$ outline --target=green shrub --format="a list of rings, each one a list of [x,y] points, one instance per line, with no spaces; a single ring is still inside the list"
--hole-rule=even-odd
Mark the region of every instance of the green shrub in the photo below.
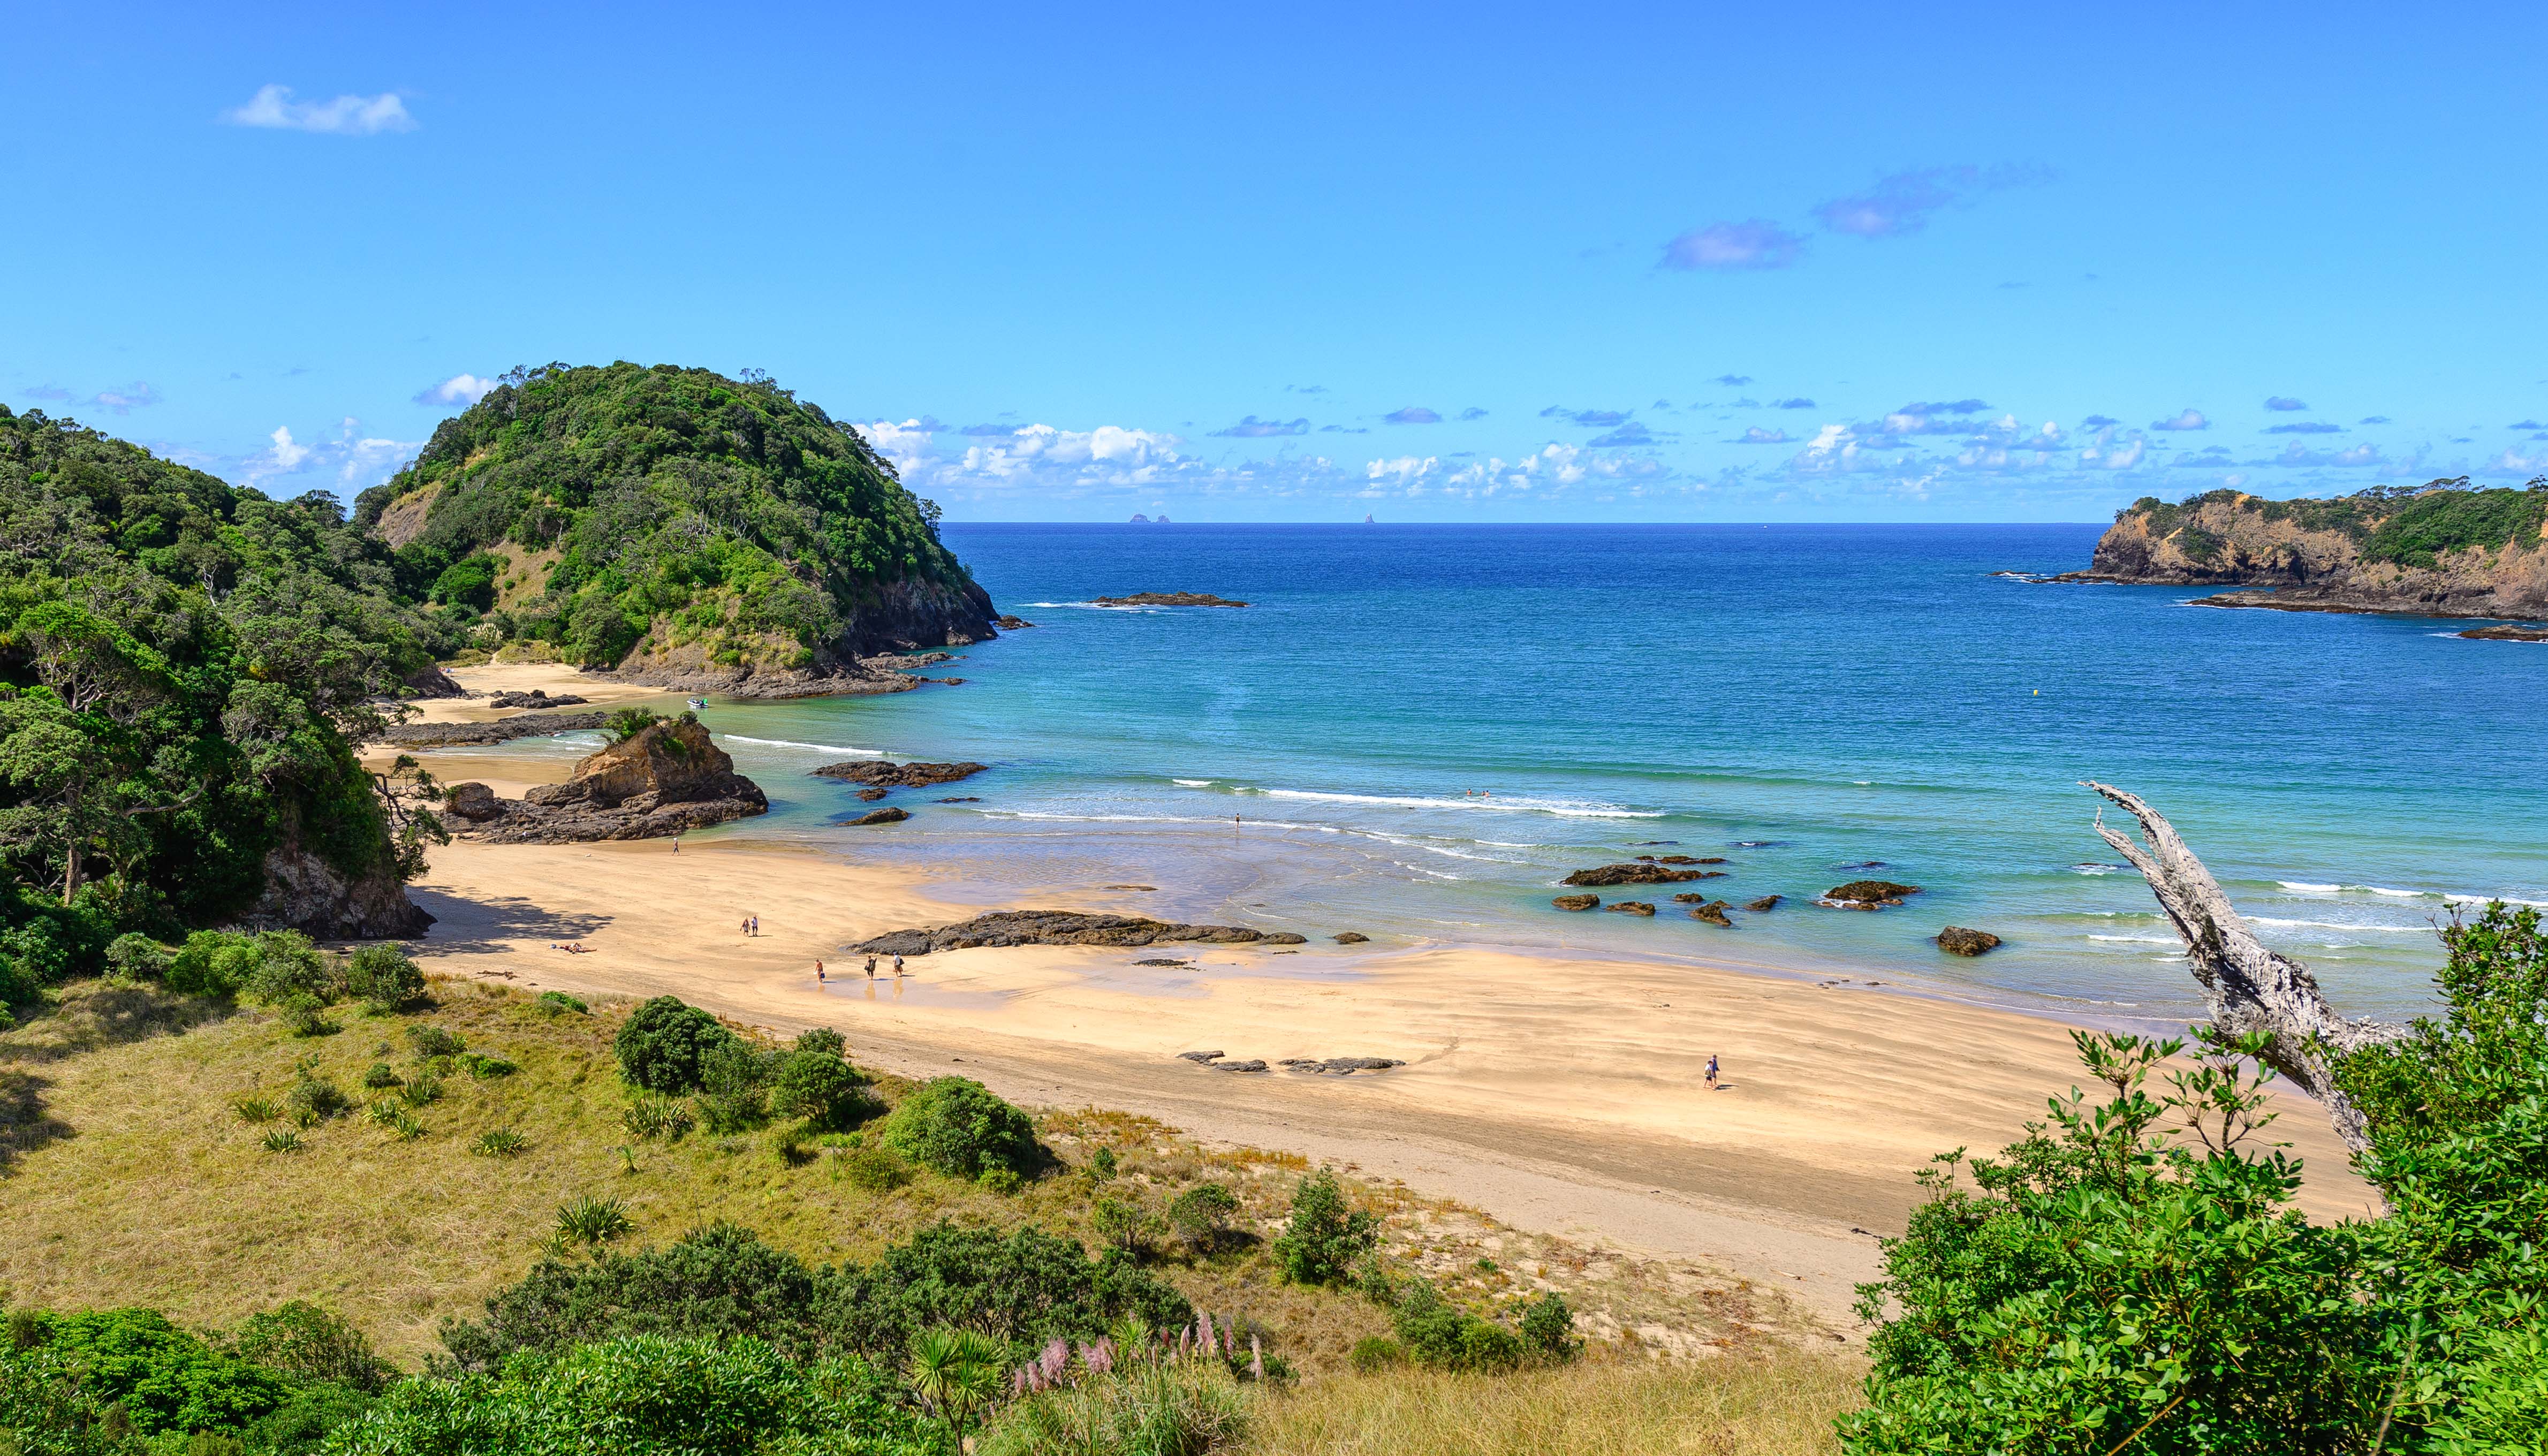
[[[171,959],[164,980],[169,989],[184,994],[223,1000],[239,994],[256,968],[258,957],[255,941],[248,936],[217,931],[198,931],[191,934]]]
[[[1112,1146],[1100,1145],[1092,1154],[1086,1168],[1092,1180],[1102,1183],[1112,1181],[1118,1174],[1118,1157]]]
[[[710,1131],[721,1134],[748,1132],[764,1126],[770,1118],[768,1087],[779,1058],[777,1054],[765,1052],[738,1038],[731,1037],[701,1053],[699,1069],[701,1117]]]
[[[386,1122],[386,1127],[398,1140],[409,1141],[421,1138],[427,1130],[403,1109],[398,1111]]]
[[[883,1141],[917,1162],[954,1177],[973,1179],[996,1167],[1021,1175],[1036,1168],[1044,1157],[1027,1115],[969,1079],[950,1076],[936,1079],[911,1092],[884,1121],[880,1133]]]
[[[641,707],[625,707],[612,712],[606,721],[605,730],[615,742],[632,738],[663,719],[662,715],[652,710]]]
[[[270,1152],[296,1152],[304,1149],[307,1144],[297,1132],[287,1129],[276,1129],[266,1133],[259,1141],[263,1149]]]
[[[464,1052],[457,1057],[458,1065],[476,1079],[485,1080],[512,1075],[520,1069],[515,1063],[500,1056],[476,1052]]]
[[[871,1193],[889,1192],[907,1184],[912,1176],[911,1163],[890,1148],[879,1145],[853,1148],[841,1160],[841,1175],[854,1186]]]
[[[1091,1211],[1091,1228],[1099,1238],[1129,1254],[1139,1255],[1163,1225],[1159,1217],[1133,1199],[1107,1194],[1096,1199]]]
[[[400,1090],[400,1099],[410,1107],[421,1107],[430,1105],[442,1096],[443,1085],[440,1080],[429,1075],[419,1075],[406,1081]]]
[[[707,1013],[667,995],[649,1000],[638,1007],[614,1038],[614,1051],[625,1079],[633,1085],[660,1093],[682,1094],[699,1087],[702,1059],[712,1050],[739,1040]]]
[[[770,1082],[769,1107],[774,1116],[801,1119],[817,1132],[840,1132],[859,1125],[881,1108],[869,1091],[867,1079],[840,1057],[836,1050],[803,1047],[801,1038],[799,1047],[780,1059]]]
[[[427,1024],[414,1024],[407,1028],[406,1035],[416,1055],[421,1058],[456,1056],[465,1050],[465,1043],[461,1037],[443,1028]]]
[[[528,1145],[528,1139],[516,1130],[507,1128],[488,1131],[471,1143],[468,1150],[477,1156],[509,1157],[524,1151]]]
[[[1144,1364],[1071,1386],[1031,1396],[1002,1410],[976,1445],[980,1456],[1045,1456],[1048,1453],[1088,1453],[1092,1456],[1195,1456],[1237,1449],[1247,1433],[1247,1410],[1229,1374],[1212,1365]]]
[[[1184,1297],[1114,1249],[1093,1261],[1077,1241],[1029,1226],[1010,1233],[939,1224],[887,1250],[864,1269],[845,1270],[828,1282],[819,1318],[827,1337],[837,1346],[896,1359],[923,1330],[945,1326],[974,1327],[1018,1347],[1040,1345],[1053,1337],[1092,1338],[1128,1315],[1160,1329],[1190,1322],[1194,1313]]]
[[[424,999],[426,981],[419,966],[396,945],[374,942],[357,948],[346,960],[344,975],[347,992],[380,1013],[399,1011]]]
[[[331,1080],[305,1074],[292,1088],[286,1098],[287,1107],[297,1122],[306,1127],[316,1123],[344,1115],[353,1104]]]
[[[373,1394],[384,1388],[396,1372],[376,1354],[367,1337],[335,1314],[302,1301],[289,1302],[274,1312],[249,1316],[235,1333],[231,1343],[238,1357],[304,1382],[326,1382]]]
[[[846,1058],[846,1040],[841,1033],[830,1027],[810,1028],[797,1037],[792,1047],[793,1051],[825,1055],[838,1060]]]
[[[561,992],[552,990],[541,992],[532,1003],[534,1009],[546,1015],[555,1016],[571,1014],[581,1015],[589,1014],[590,1008],[582,999]]]
[[[367,1120],[376,1126],[389,1127],[408,1115],[395,1100],[384,1099],[368,1105],[365,1115]]]
[[[587,1244],[598,1244],[618,1238],[633,1230],[634,1225],[619,1199],[583,1195],[561,1206],[557,1212],[555,1222],[557,1232],[569,1239]]]
[[[280,1115],[275,1105],[266,1099],[250,1096],[237,1099],[232,1105],[234,1112],[243,1122],[254,1125],[270,1122]]]
[[[1273,1243],[1273,1253],[1286,1281],[1330,1286],[1344,1282],[1356,1264],[1378,1244],[1378,1221],[1369,1211],[1349,1210],[1341,1187],[1331,1170],[1321,1169],[1304,1179],[1296,1189],[1286,1229]]]
[[[1573,1315],[1562,1295],[1552,1292],[1524,1306],[1519,1322],[1519,1332],[1523,1346],[1533,1357],[1560,1362],[1572,1359],[1581,1347],[1581,1341],[1573,1332]]]
[[[453,1359],[466,1371],[494,1371],[519,1352],[553,1352],[566,1346],[644,1332],[682,1337],[763,1340],[794,1359],[810,1358],[821,1343],[816,1322],[818,1277],[793,1255],[771,1247],[740,1226],[721,1222],[693,1231],[671,1245],[625,1253],[601,1252],[588,1262],[543,1258],[523,1279],[487,1299],[480,1321],[447,1320],[439,1335]]]
[[[339,1025],[325,1016],[323,1004],[317,997],[296,994],[279,1004],[289,1035],[297,1039],[309,1039],[335,1035],[341,1029]]]
[[[154,1310],[121,1310],[34,1315],[25,1331],[45,1353],[79,1371],[83,1395],[122,1410],[122,1426],[143,1436],[234,1429],[283,1405],[291,1389],[284,1375],[226,1352],[178,1328]],[[107,1451],[109,1447],[53,1446],[39,1441],[19,1447],[32,1453]]]
[[[1238,1211],[1239,1203],[1228,1187],[1206,1181],[1181,1193],[1168,1207],[1167,1221],[1190,1247],[1200,1251],[1213,1247],[1227,1231],[1228,1221]]]
[[[403,1086],[405,1080],[386,1062],[376,1062],[366,1072],[363,1078],[363,1086],[376,1090]]]
[[[1350,1350],[1349,1361],[1355,1372],[1367,1375],[1374,1374],[1405,1364],[1406,1358],[1405,1348],[1389,1336],[1373,1335],[1358,1339]]]
[[[261,932],[255,939],[255,963],[240,991],[255,1000],[277,1007],[291,1007],[312,1001],[322,1007],[341,998],[345,986],[340,972],[307,936],[295,930]]]
[[[1425,1279],[1409,1280],[1393,1313],[1393,1326],[1408,1355],[1417,1363],[1436,1368],[1479,1373],[1509,1370],[1520,1364],[1525,1348],[1520,1337],[1502,1325],[1451,1306]]]
[[[919,1456],[945,1449],[921,1416],[897,1403],[892,1385],[864,1360],[831,1358],[800,1365],[761,1340],[643,1335],[577,1345],[550,1359],[507,1368],[503,1374],[401,1382],[363,1417],[330,1436],[328,1456],[416,1456],[420,1453],[486,1453],[490,1456],[604,1451],[613,1456],[695,1456],[708,1452],[788,1452],[811,1456]]]
[[[139,934],[126,934],[116,938],[107,948],[104,958],[111,973],[121,978],[134,981],[155,981],[164,978],[172,961],[170,954],[155,940]]]

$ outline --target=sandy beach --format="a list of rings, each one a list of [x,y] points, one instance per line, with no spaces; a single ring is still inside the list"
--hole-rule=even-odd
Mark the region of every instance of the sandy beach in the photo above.
[[[868,981],[847,945],[884,931],[962,920],[988,907],[956,865],[934,873],[860,864],[802,847],[753,841],[747,824],[713,838],[560,846],[493,846],[463,841],[439,848],[413,894],[438,920],[418,951],[436,970],[553,989],[680,998],[774,1032],[835,1025],[861,1061],[915,1077],[959,1070],[1027,1104],[1103,1106],[1154,1116],[1205,1138],[1298,1151],[1468,1203],[1517,1227],[1725,1265],[1845,1323],[1853,1286],[1878,1273],[1875,1235],[1899,1232],[1919,1194],[1911,1175],[1944,1149],[1996,1150],[2079,1078],[2067,1028],[2055,1021],[1928,998],[1862,977],[1810,979],[1678,962],[1546,956],[1486,948],[1342,946],[984,949],[911,958],[906,976]],[[2372,1201],[2314,1104],[2287,1096],[2275,1133],[2309,1161],[2303,1206],[2318,1219],[2362,1214]],[[573,691],[601,703],[668,696],[543,664],[458,670],[470,689]],[[1179,1058],[1187,1050],[1223,1050],[1232,1059],[1359,1055],[1403,1058],[1405,1068],[1341,1078],[1219,1072]],[[1095,879],[1023,891],[1010,907],[1143,912],[1147,894]],[[428,767],[513,792],[562,769],[559,757],[510,759],[484,751]],[[432,704],[436,714],[504,715],[465,698]],[[1720,1090],[1702,1085],[1710,1054],[1725,1068]]]

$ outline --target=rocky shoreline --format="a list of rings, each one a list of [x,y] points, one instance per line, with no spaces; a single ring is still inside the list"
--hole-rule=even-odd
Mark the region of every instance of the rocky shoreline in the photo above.
[[[676,837],[687,831],[768,812],[768,798],[755,782],[734,772],[731,757],[714,747],[704,726],[685,714],[682,718],[660,720],[579,762],[565,782],[532,787],[519,799],[504,799],[483,782],[462,782],[446,790],[442,809],[454,832],[500,844],[554,844]]]
[[[394,725],[382,731],[379,741],[390,746],[411,749],[432,749],[462,746],[488,746],[523,738],[601,729],[608,723],[608,714],[594,711],[580,713],[528,713],[511,718],[476,723],[459,722]]]

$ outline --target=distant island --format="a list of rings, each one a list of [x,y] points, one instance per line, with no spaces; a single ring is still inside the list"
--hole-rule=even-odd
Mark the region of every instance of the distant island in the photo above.
[[[1245,601],[1226,598],[1214,594],[1182,592],[1143,592],[1122,596],[1099,596],[1093,599],[1095,605],[1112,607],[1138,606],[1244,607],[1251,604]]]
[[[2417,487],[2381,487],[2336,499],[2270,500],[2225,488],[2172,504],[2147,497],[2121,511],[2097,545],[2089,569],[2050,580],[2185,586],[2230,586],[2248,589],[2203,599],[2205,604],[2346,612],[2386,612],[2468,617],[2535,617],[2548,613],[2548,549],[2542,549],[2542,524],[2548,520],[2548,479],[2534,479],[2524,488],[2475,489],[2462,476]]]
[[[474,407],[444,422],[410,467],[358,497],[352,524],[393,548],[401,586],[462,621],[473,647],[546,652],[577,666],[677,688],[763,697],[907,688],[915,682],[874,656],[980,641],[998,635],[994,603],[937,536],[938,507],[913,496],[858,433],[760,374],[734,380],[702,369],[620,364],[513,370]]]

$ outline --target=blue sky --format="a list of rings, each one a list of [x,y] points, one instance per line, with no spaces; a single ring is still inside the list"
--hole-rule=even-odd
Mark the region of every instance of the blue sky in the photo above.
[[[2083,19],[2060,7],[1120,8],[1115,10],[645,6],[15,7],[0,62],[0,120],[16,142],[0,243],[0,401],[75,417],[279,495],[384,480],[484,379],[520,364],[632,360],[759,369],[867,432],[955,519],[1119,519],[1134,510],[1212,520],[2097,520],[2132,499],[2236,485],[2268,495],[2324,494],[2462,473],[2516,484],[2548,468],[2548,228],[2540,7],[2140,6]]]

